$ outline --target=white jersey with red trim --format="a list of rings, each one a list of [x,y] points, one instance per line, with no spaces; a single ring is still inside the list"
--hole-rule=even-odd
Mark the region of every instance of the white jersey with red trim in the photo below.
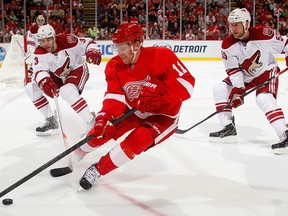
[[[278,65],[273,54],[280,54],[285,52],[287,56],[288,50],[288,40],[286,36],[282,36],[276,33],[276,31],[268,27],[260,27],[256,28],[249,28],[249,39],[245,41],[237,40],[231,34],[224,39],[222,43],[222,48],[221,52],[226,72],[229,76],[233,86],[238,87],[244,87],[244,82],[247,83],[251,82],[254,78],[259,76],[265,72],[265,71],[269,70]]]
[[[78,38],[77,36],[69,34],[61,34],[56,36],[55,40],[57,45],[57,49],[52,53],[47,51],[40,46],[37,47],[34,53],[33,69],[35,73],[36,81],[37,82],[46,76],[50,76],[48,74],[49,72],[53,73],[57,77],[65,79],[70,72],[78,67],[84,63],[83,55],[84,56],[88,47],[95,46],[96,48],[96,43],[94,43],[93,39],[89,38]]]

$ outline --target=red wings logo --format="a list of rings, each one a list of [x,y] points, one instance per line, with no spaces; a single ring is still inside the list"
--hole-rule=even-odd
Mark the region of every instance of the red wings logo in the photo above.
[[[151,79],[150,76],[147,76],[144,80],[129,82],[124,85],[123,88],[126,94],[129,101],[133,101],[135,99],[139,97],[140,93],[145,82],[146,82]]]
[[[241,69],[243,69],[249,73],[252,76],[255,71],[255,69],[260,67],[264,64],[261,62],[259,62],[259,60],[261,56],[261,54],[259,50],[257,50],[249,59],[245,59],[243,63],[240,65]]]

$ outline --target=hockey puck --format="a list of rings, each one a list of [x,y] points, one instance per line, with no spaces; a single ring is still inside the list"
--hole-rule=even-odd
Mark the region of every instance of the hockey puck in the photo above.
[[[2,202],[3,205],[9,205],[13,204],[13,199],[7,198],[5,199],[3,199]]]

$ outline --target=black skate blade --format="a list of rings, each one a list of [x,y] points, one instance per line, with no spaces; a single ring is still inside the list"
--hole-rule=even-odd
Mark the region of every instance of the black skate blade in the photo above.
[[[63,167],[51,169],[50,171],[50,175],[53,177],[60,177],[68,174],[73,172],[73,171],[68,165],[67,167]]]

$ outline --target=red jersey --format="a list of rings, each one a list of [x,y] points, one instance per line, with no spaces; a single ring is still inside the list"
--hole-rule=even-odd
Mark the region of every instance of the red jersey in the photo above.
[[[184,65],[170,49],[161,47],[143,47],[139,57],[135,64],[124,64],[122,60],[119,56],[116,56],[108,62],[105,71],[107,86],[107,90],[104,98],[102,111],[109,111],[116,118],[126,111],[127,107],[129,108],[136,107],[143,85],[147,80],[156,79],[162,81],[166,88],[166,92],[167,98],[165,98],[165,103],[156,110],[155,113],[143,113],[136,111],[136,115],[141,118],[145,118],[152,114],[163,115],[169,116],[174,119],[178,114],[183,101],[191,97],[194,87],[195,79]]]

